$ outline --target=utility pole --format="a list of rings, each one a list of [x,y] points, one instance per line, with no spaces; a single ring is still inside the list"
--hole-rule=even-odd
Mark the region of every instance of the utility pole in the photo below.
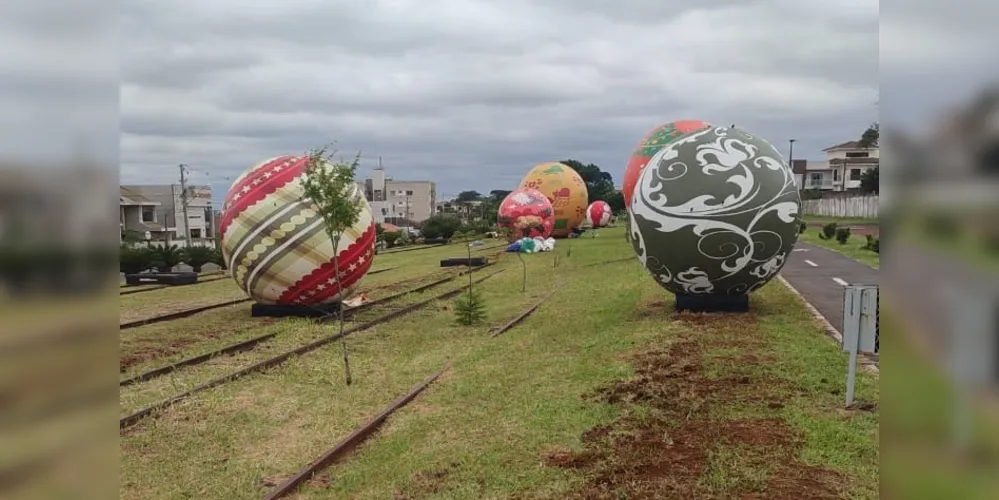
[[[187,247],[190,248],[192,244],[191,232],[189,226],[188,205],[186,178],[186,164],[179,164],[180,176],[181,198],[184,223],[185,239]]]

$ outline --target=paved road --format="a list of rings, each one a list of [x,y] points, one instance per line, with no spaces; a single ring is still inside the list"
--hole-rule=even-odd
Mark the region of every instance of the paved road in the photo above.
[[[799,242],[780,274],[796,289],[838,330],[842,333],[843,317],[843,287],[848,284],[869,285],[879,285],[879,271],[836,252],[817,246]]]

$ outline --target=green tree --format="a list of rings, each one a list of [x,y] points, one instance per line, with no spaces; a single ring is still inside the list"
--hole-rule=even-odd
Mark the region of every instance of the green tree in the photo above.
[[[611,208],[612,212],[616,214],[625,210],[626,208],[624,199],[623,194],[619,191],[615,190],[608,198],[603,200],[608,203]]]
[[[467,273],[469,278],[468,291],[467,295],[463,295],[456,300],[455,304],[456,318],[459,324],[470,326],[481,323],[485,318],[485,305],[482,299],[473,289],[471,243],[474,233],[470,232],[457,233],[457,236],[461,237],[466,244],[468,259],[468,266]]]
[[[503,201],[502,200],[506,198],[512,191],[508,190],[491,190],[490,193],[491,198],[498,203]]]
[[[363,208],[362,198],[355,182],[356,171],[360,158],[359,152],[351,163],[333,160],[334,151],[329,151],[329,146],[309,151],[305,177],[303,181],[304,199],[320,216],[324,224],[326,232],[332,241],[334,250],[334,267],[338,293],[343,294],[343,289],[338,256],[337,252],[343,233],[358,222]],[[352,382],[348,346],[344,334],[344,318],[341,295],[341,309],[338,315],[339,330],[344,358],[345,377],[348,387]]]
[[[872,193],[879,194],[879,168],[875,167],[865,171],[861,177],[860,191],[867,193]]]
[[[858,142],[858,146],[862,148],[875,148],[879,147],[879,122],[875,122],[868,127],[862,134],[860,139]]]
[[[611,198],[615,191],[611,174],[603,171],[596,165],[591,163],[584,165],[582,162],[572,159],[561,161],[561,163],[568,166],[577,172],[586,184],[588,192],[588,203],[598,200],[608,201]]]
[[[461,229],[462,223],[460,219],[452,215],[443,214],[431,216],[423,224],[422,234],[427,238],[443,238],[448,239],[452,238],[455,233]]]
[[[462,203],[466,203],[479,200],[481,198],[481,194],[473,190],[463,191],[457,196],[456,201]]]

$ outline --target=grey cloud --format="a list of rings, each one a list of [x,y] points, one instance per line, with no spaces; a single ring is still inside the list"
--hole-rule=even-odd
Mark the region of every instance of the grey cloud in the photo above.
[[[796,155],[818,156],[823,147],[855,136],[877,115],[873,103],[877,77],[877,8],[859,0],[813,3],[786,0],[704,3],[625,0],[466,2],[446,11],[436,1],[394,2],[390,8],[379,2],[214,2],[133,0],[123,5],[122,177],[130,182],[175,178],[176,163],[188,163],[218,186],[264,157],[300,152],[335,139],[345,153],[363,149],[363,172],[381,157],[395,177],[435,179],[442,193],[510,188],[532,164],[571,157],[599,164],[618,179],[635,142],[651,128],[669,119],[694,118],[747,127],[785,149],[787,138],[796,137]]]

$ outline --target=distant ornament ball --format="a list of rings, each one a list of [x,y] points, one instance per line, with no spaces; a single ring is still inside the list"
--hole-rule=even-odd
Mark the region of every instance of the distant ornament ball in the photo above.
[[[676,137],[653,155],[639,177],[632,202],[628,207],[632,245],[640,260],[662,287],[676,294],[707,294],[740,295],[754,291],[778,274],[797,240],[800,226],[800,199],[791,168],[770,142],[740,129],[711,126]]]
[[[586,210],[586,218],[592,228],[606,227],[610,221],[612,213],[611,208],[608,203],[598,199],[589,205]]]
[[[370,267],[374,256],[375,226],[370,207],[355,184],[352,185],[353,195],[359,197],[362,207],[359,221],[343,233],[337,249],[342,289],[338,288],[334,266],[333,244],[313,204],[303,201],[303,185],[308,157],[282,156],[254,165],[235,180],[224,201],[219,228],[222,235],[222,251],[230,272],[239,287],[257,303],[288,305],[294,304],[319,305],[339,302],[351,294]]]
[[[509,237],[511,241],[517,240],[525,237],[532,238],[536,237],[549,238],[554,225],[554,212],[552,204],[547,197],[538,190],[529,188],[516,190],[509,193],[500,204],[497,215],[497,226],[510,230]]]
[[[588,193],[586,185],[581,176],[574,170],[566,165],[555,162],[549,162],[536,165],[528,172],[519,185],[519,189],[536,189],[545,195],[552,204],[554,215],[554,225],[550,236],[559,238],[568,237],[572,230],[580,225],[584,218],[588,199]]]
[[[682,120],[667,123],[657,127],[643,137],[629,159],[622,181],[622,193],[626,207],[630,206],[635,187],[638,182],[639,175],[651,158],[664,146],[682,136],[699,130],[703,130],[712,126],[705,122],[697,120]]]

